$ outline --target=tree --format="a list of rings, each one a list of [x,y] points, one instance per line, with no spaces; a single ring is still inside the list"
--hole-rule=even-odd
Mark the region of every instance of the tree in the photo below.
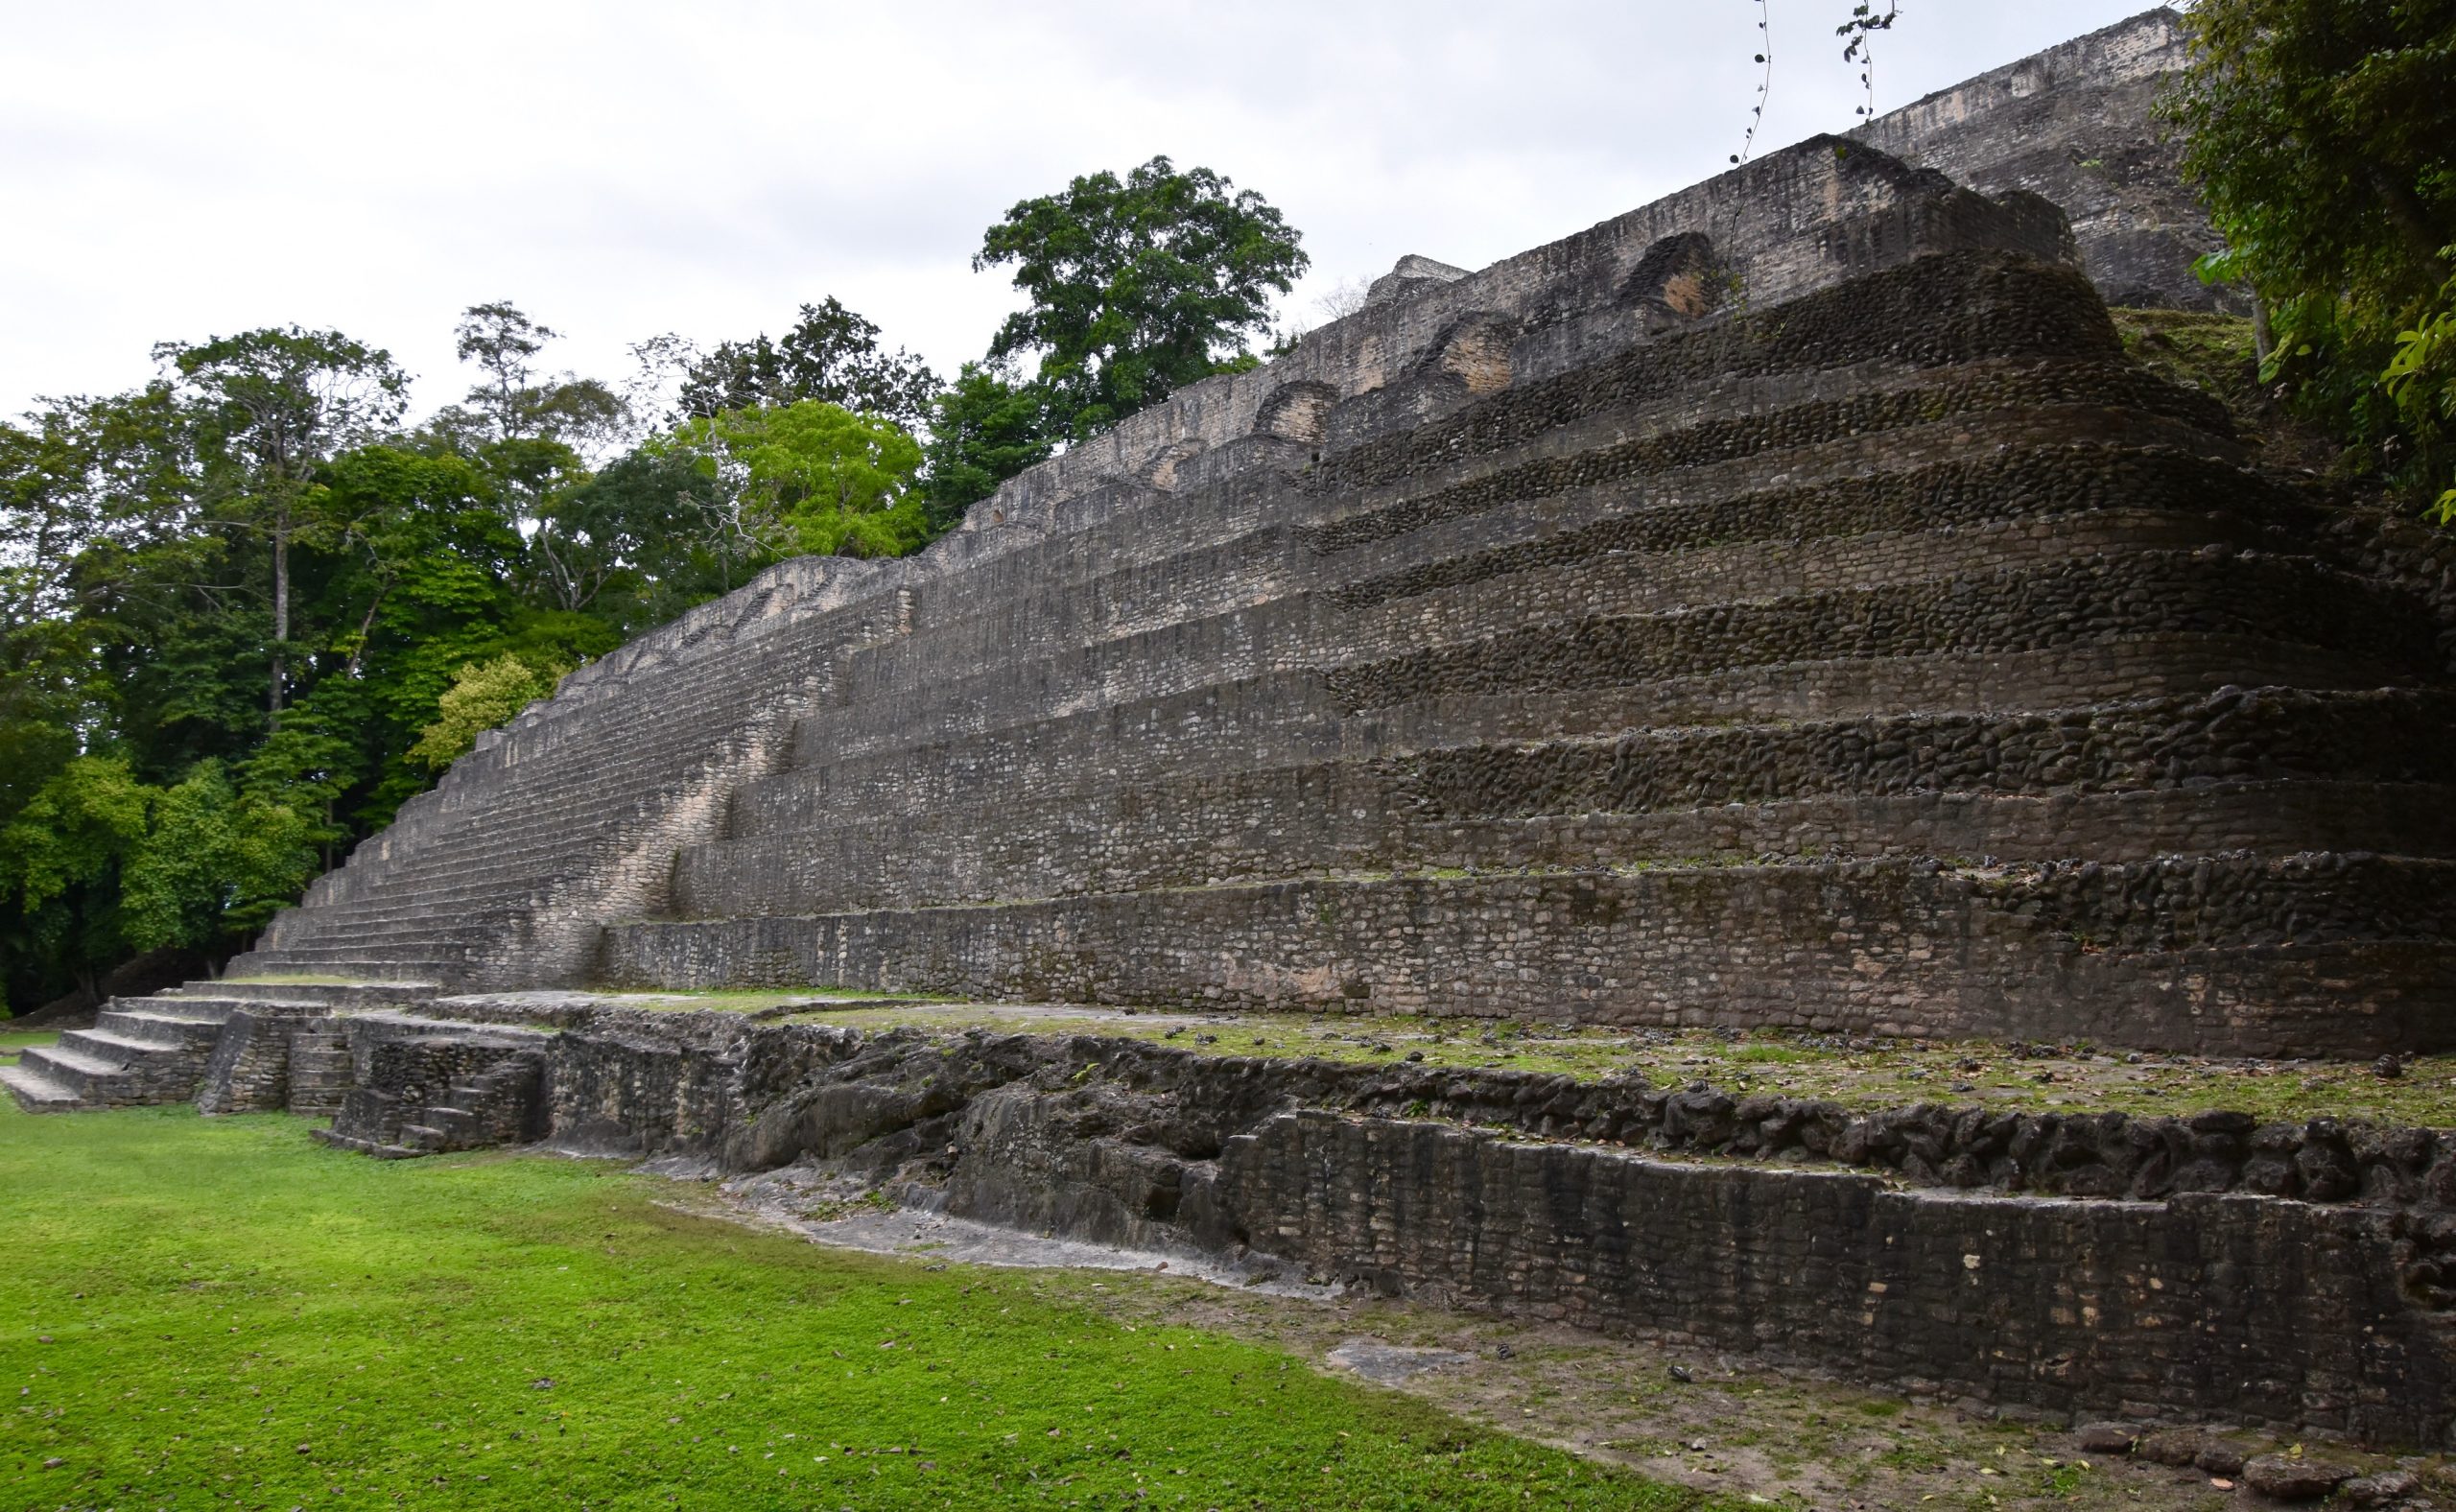
[[[2192,58],[2163,107],[2185,130],[2184,171],[2198,181],[2228,248],[2205,271],[2250,281],[2270,328],[2264,378],[2287,386],[2302,409],[2361,444],[2390,480],[2431,489],[2446,487],[2456,472],[2456,342],[2441,341],[2456,302],[2456,18],[2452,0],[2204,0],[2185,14]],[[2456,489],[2442,499],[2456,513]]]
[[[557,528],[564,540],[586,550],[591,566],[602,566],[606,590],[590,603],[590,612],[630,635],[662,623],[698,602],[729,591],[775,557],[745,514],[740,467],[701,457],[692,448],[667,441],[636,449],[612,462],[557,503]]]
[[[747,343],[728,342],[688,361],[678,398],[680,418],[709,418],[725,412],[786,407],[812,400],[884,417],[910,431],[926,420],[938,381],[925,364],[903,348],[890,353],[879,349],[880,327],[830,296],[815,304],[802,304],[796,323],[774,343],[763,333]]]
[[[0,955],[9,968],[7,985],[12,998],[31,986],[39,995],[71,981],[91,995],[94,980],[130,953],[119,899],[120,872],[146,836],[150,796],[122,761],[78,756],[56,769],[0,829]]]
[[[385,433],[398,420],[406,402],[407,379],[388,354],[332,331],[313,332],[295,327],[261,329],[191,346],[164,343],[154,349],[196,406],[214,486],[223,498],[225,523],[257,535],[269,551],[272,573],[268,723],[277,724],[286,697],[291,610],[291,552],[299,538],[319,529],[314,495],[316,470],[336,452]]]
[[[508,652],[484,664],[465,663],[439,700],[436,720],[426,727],[410,755],[436,771],[447,768],[473,747],[479,735],[506,723],[537,698],[550,697],[570,666],[557,663],[537,665]]]
[[[925,512],[933,536],[959,524],[969,506],[993,492],[999,484],[1047,458],[1055,449],[1040,388],[1015,383],[1003,366],[967,363],[951,389],[935,397],[926,450]]]
[[[736,501],[736,529],[773,558],[794,554],[880,557],[905,555],[925,545],[932,535],[915,483],[923,460],[920,446],[907,432],[884,419],[817,401],[803,401],[789,406],[732,412],[686,423],[654,447],[664,455],[686,456]]]
[[[446,407],[430,424],[431,431],[456,438],[465,453],[523,441],[551,441],[583,456],[620,437],[630,415],[626,400],[608,385],[567,372],[541,381],[531,361],[562,334],[535,321],[508,300],[467,307],[455,326],[456,354],[461,362],[477,366],[481,375],[459,406]]]
[[[130,561],[185,550],[180,540],[194,514],[187,439],[168,390],[158,386],[116,399],[52,399],[22,427],[0,424],[0,824],[5,824],[39,786],[81,749],[83,737],[121,692],[76,624],[79,616],[106,608],[125,589]]]
[[[218,763],[201,763],[179,784],[149,793],[151,814],[145,836],[126,862],[122,896],[123,931],[128,944],[137,950],[234,945],[297,895],[319,867],[312,822],[295,809],[234,787]]]
[[[607,580],[600,555],[564,533],[561,501],[590,477],[591,459],[610,451],[629,432],[632,416],[627,401],[605,383],[574,375],[540,376],[533,360],[561,334],[534,320],[508,300],[467,307],[455,328],[457,355],[480,372],[461,403],[440,411],[425,427],[431,440],[476,461],[495,482],[502,508],[525,541],[534,587],[551,602],[569,613],[583,610]]]
[[[973,269],[1010,266],[1029,304],[1004,321],[989,349],[993,361],[1034,353],[1052,434],[1081,438],[1216,371],[1268,330],[1270,294],[1287,292],[1309,264],[1298,234],[1258,192],[1240,190],[1207,167],[1179,173],[1167,156],[1157,156],[1121,179],[1107,171],[1076,178],[1060,194],[1021,201],[985,233]]]

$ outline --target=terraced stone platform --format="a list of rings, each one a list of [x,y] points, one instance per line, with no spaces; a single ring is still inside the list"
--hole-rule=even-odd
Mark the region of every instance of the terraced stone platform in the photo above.
[[[909,562],[795,561],[573,676],[281,917],[239,969],[431,978],[460,987],[811,985],[1097,1003],[2056,1038],[2238,1053],[2373,1054],[2449,1044],[2456,835],[2436,753],[2451,729],[2449,601],[2426,549],[2252,464],[2219,406],[2130,364],[2052,206],[2017,193],[1990,201],[1857,145],[1822,139],[1555,245],[1334,322],[1267,367],[1198,386],[1004,487],[951,537]]]

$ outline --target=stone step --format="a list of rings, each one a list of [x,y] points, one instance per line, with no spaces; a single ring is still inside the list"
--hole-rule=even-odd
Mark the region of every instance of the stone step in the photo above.
[[[1010,649],[1022,626],[981,646],[915,662],[909,675],[883,667],[854,697],[885,711],[858,736],[847,728],[823,748],[832,757],[879,748],[904,731],[931,733],[951,719],[978,719],[985,729],[1015,714],[1128,702],[1275,672],[1392,655],[1428,642],[1457,641],[1595,613],[1664,614],[1799,594],[1981,574],[2115,552],[2260,548],[2275,557],[2279,544],[2250,522],[2204,508],[2165,513],[2111,503],[2105,511],[2054,515],[2051,531],[2035,522],[1931,532],[1880,532],[1832,540],[1800,539],[1795,532],[1662,555],[1620,549],[1596,529],[1419,564],[1429,577],[1402,576],[1382,596],[1350,605],[1342,588],[1307,589],[1300,580],[1203,617],[1107,638],[1082,632],[1033,656]],[[948,664],[972,669],[960,679],[946,675]],[[920,650],[901,645],[895,653],[917,658]]]
[[[2279,853],[2345,848],[2418,858],[2456,857],[2456,785],[2279,780],[2119,791],[1874,791],[1640,812],[1574,811],[1521,815],[1403,813],[1382,793],[1293,791],[1285,804],[1141,805],[992,824],[982,820],[793,832],[687,848],[676,860],[670,915],[684,919],[760,913],[789,915],[1003,903],[1390,871],[1580,869],[1689,862],[1709,856],[1797,861],[1947,855],[2038,862],[2074,858],[2119,863],[2248,848]]]
[[[2436,630],[2421,603],[2343,574],[2305,565],[2146,552],[2130,555],[1874,589],[1795,595],[1700,611],[1655,615],[1596,614],[1330,669],[1325,679],[1343,705],[1359,713],[1441,695],[1601,687],[1792,662],[1809,656],[1884,657],[1945,651],[2008,653],[2176,632],[2255,637],[2326,650],[2386,683],[2432,674],[2437,665]]]
[[[148,1056],[191,1057],[195,1051],[189,1047],[127,1035],[106,1028],[64,1030],[59,1044],[107,1063],[115,1062],[123,1066]]]
[[[2191,1043],[2216,1015],[2247,1054],[2366,1055],[2437,1035],[2441,1004],[2456,987],[2456,862],[2363,856],[2236,854],[2120,864],[1944,865],[1931,860],[1672,865],[1618,871],[1301,880],[982,906],[614,926],[605,931],[603,971],[611,983],[668,988],[824,986],[1200,1009],[1357,1010],[1640,1026],[1689,1024],[1708,1004],[1716,1023],[1917,1037],[2057,1037],[2144,1048]]]
[[[209,1051],[219,1036],[223,1021],[152,1008],[113,1007],[97,1015],[97,1028],[136,1041],[183,1050]]]
[[[67,1045],[30,1048],[20,1053],[19,1067],[62,1086],[88,1103],[106,1104],[120,1099],[117,1096],[127,1090],[129,1069],[126,1063],[81,1051]]]
[[[268,1001],[226,995],[212,996],[190,994],[175,990],[147,997],[114,999],[111,1005],[113,1009],[187,1020],[194,1023],[219,1027],[233,1009],[269,1005]]]
[[[77,1090],[44,1075],[38,1070],[21,1065],[0,1066],[0,1086],[6,1086],[23,1111],[33,1113],[75,1111],[87,1106]]]
[[[1152,700],[937,742],[886,756],[810,766],[748,780],[729,806],[733,836],[808,828],[836,819],[878,820],[1081,796],[1094,800],[1154,784],[1311,762],[1416,755],[1465,747],[1597,738],[1651,728],[1793,723],[1818,720],[1989,715],[2268,686],[2321,690],[2377,688],[2382,679],[2342,657],[2251,637],[2191,633],[2060,646],[2030,652],[1963,652],[1802,661],[1651,682],[1476,694],[1441,689],[1355,721],[1334,704],[1316,674],[1262,679],[1196,697]]]

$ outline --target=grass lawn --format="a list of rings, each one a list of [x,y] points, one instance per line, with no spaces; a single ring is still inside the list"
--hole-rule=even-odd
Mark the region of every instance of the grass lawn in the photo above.
[[[659,1208],[671,1186],[609,1164],[502,1155],[380,1163],[313,1146],[304,1122],[276,1115],[202,1120],[186,1108],[28,1118],[0,1102],[0,1201],[8,1249],[0,1273],[0,1382],[14,1386],[0,1441],[0,1503],[24,1507],[264,1506],[917,1507],[1148,1505],[1225,1508],[1708,1507],[1718,1503],[1466,1425],[1404,1397],[1324,1378],[1273,1350],[1182,1327],[1134,1326],[1032,1297],[1027,1275],[854,1256]]]

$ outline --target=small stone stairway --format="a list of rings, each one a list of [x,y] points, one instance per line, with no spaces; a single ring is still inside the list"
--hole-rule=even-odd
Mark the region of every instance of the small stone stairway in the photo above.
[[[545,1048],[551,1036],[530,1029],[496,1026],[481,1029],[401,1015],[376,1015],[360,1023],[369,1033],[365,1079],[345,1089],[330,1128],[314,1130],[314,1137],[332,1146],[383,1158],[402,1158],[525,1142],[542,1137]]]
[[[148,998],[115,998],[97,1016],[93,1028],[64,1031],[56,1046],[27,1049],[15,1067],[0,1067],[0,1081],[27,1112],[59,1112],[186,1101],[195,1099],[232,1013],[246,1011],[271,1018],[310,1018],[341,1005],[410,1001],[433,995],[435,985],[424,982],[336,982],[322,983],[192,981]]]
[[[287,1099],[288,1112],[312,1117],[330,1117],[338,1114],[352,1080],[352,1062],[345,1036],[328,1019],[312,1021],[294,1029],[290,1035]]]

